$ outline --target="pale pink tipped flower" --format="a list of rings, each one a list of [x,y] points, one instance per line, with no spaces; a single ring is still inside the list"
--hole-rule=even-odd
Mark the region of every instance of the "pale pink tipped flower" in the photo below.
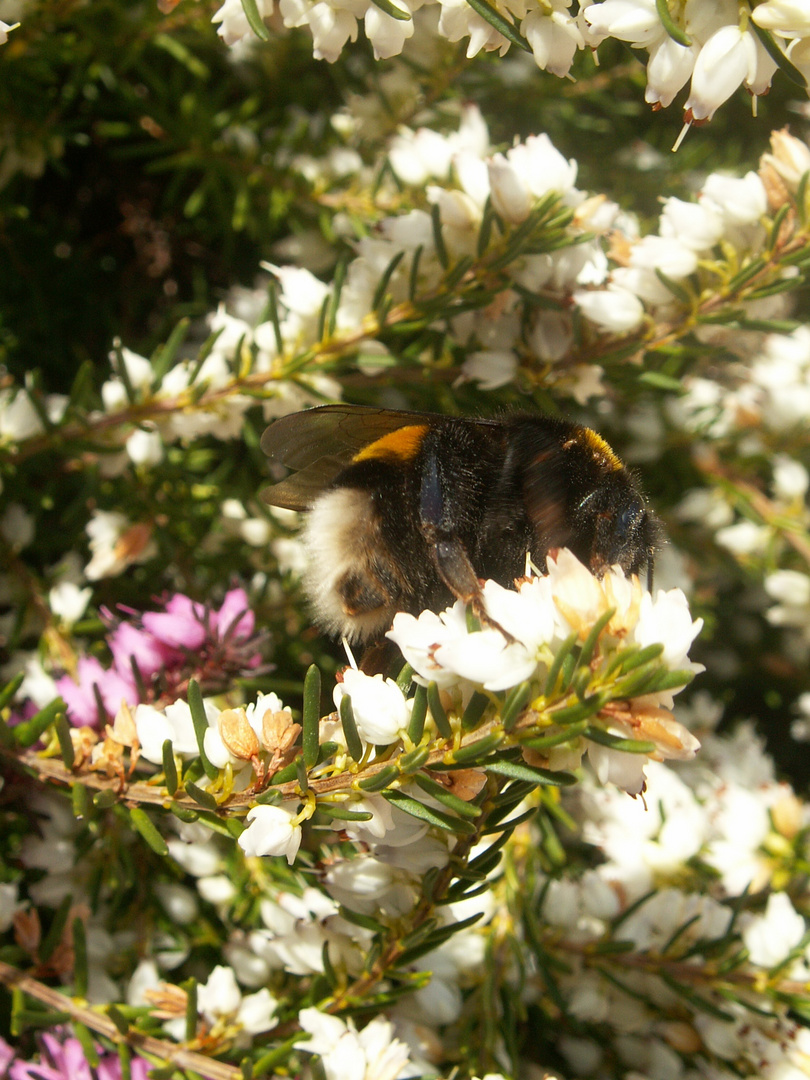
[[[69,720],[75,726],[97,726],[100,720],[97,694],[105,710],[113,718],[124,700],[130,705],[138,704],[138,695],[133,678],[127,678],[114,668],[104,669],[96,657],[79,657],[76,681],[67,674],[56,680],[57,690],[65,701]]]

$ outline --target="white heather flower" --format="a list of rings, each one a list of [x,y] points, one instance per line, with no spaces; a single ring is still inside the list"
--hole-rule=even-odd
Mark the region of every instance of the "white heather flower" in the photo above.
[[[763,555],[772,537],[772,530],[767,525],[758,525],[753,522],[744,520],[718,530],[715,537],[717,543],[736,556],[746,556]]]
[[[663,108],[668,107],[691,76],[698,53],[696,45],[684,46],[673,40],[668,34],[651,46],[647,70],[647,86],[645,90],[645,101],[654,107]]]
[[[810,37],[810,10],[804,0],[767,0],[756,7],[752,13],[752,17],[757,24],[763,28],[786,38],[805,38]]]
[[[364,741],[378,745],[386,745],[397,740],[409,722],[409,712],[404,694],[393,679],[384,679],[382,675],[369,676],[358,670],[350,668],[344,672],[343,681],[335,686],[333,697],[335,707],[339,709],[341,700],[347,695],[351,698],[352,710],[359,735]]]
[[[20,503],[9,503],[0,519],[0,534],[13,550],[19,551],[29,546],[35,537],[35,522],[33,517]]]
[[[535,653],[553,640],[557,628],[556,624],[551,582],[548,577],[534,577],[521,583],[517,591],[508,589],[491,580],[485,582],[482,590],[484,603],[488,615],[527,649]]]
[[[555,363],[567,355],[573,343],[573,332],[570,318],[561,312],[551,311],[539,311],[527,339],[527,343],[533,352],[542,360]]]
[[[389,636],[398,645],[404,656],[422,678],[436,681],[439,686],[452,686],[461,678],[494,691],[505,689],[533,676],[538,664],[537,650],[554,634],[549,616],[550,608],[542,586],[533,582],[517,593],[505,589],[491,581],[484,584],[484,594],[487,610],[496,622],[503,618],[504,628],[518,636],[518,640],[509,642],[498,629],[490,627],[472,632],[467,629],[464,606],[460,601],[439,615],[426,611],[417,618],[403,613],[396,614]]]
[[[255,402],[245,395],[230,393],[219,400],[194,408],[174,409],[161,423],[161,429],[166,441],[187,440],[210,434],[221,440],[237,438],[241,433],[244,413]],[[228,360],[222,353],[214,351],[204,361],[198,371],[191,362],[184,361],[174,366],[164,377],[161,388],[165,396],[177,396],[182,400],[186,399],[194,376],[193,384],[197,392],[221,390],[233,385],[234,377]]]
[[[709,175],[701,188],[701,197],[705,200],[709,200],[729,224],[751,224],[759,221],[767,211],[767,194],[760,178],[755,172],[748,172],[743,178],[723,176],[715,173]]]
[[[588,756],[599,782],[604,785],[611,784],[634,797],[644,791],[646,785],[645,770],[647,759],[644,755],[635,754],[614,750],[596,743],[588,743]],[[633,737],[634,733],[629,731],[620,731],[622,735]]]
[[[264,987],[255,993],[243,997],[235,1017],[237,1023],[239,1023],[247,1034],[254,1035],[270,1030],[275,1024],[275,1018],[278,1007],[278,1000],[272,996],[268,988]]]
[[[151,527],[145,524],[131,524],[124,514],[117,511],[95,510],[85,528],[90,540],[91,559],[84,571],[86,578],[91,581],[120,574],[131,564],[146,561],[157,553],[157,548],[152,536]]]
[[[519,224],[529,216],[533,200],[528,185],[504,155],[496,154],[487,161],[492,205],[496,212],[508,223]]]
[[[411,876],[403,874],[373,854],[361,854],[355,858],[338,860],[329,867],[324,877],[324,883],[333,899],[351,909],[365,913],[384,913],[401,917],[412,909],[416,896],[416,888]]]
[[[713,489],[703,488],[693,488],[686,492],[675,511],[678,520],[702,524],[709,529],[715,530],[728,525],[734,520],[734,514],[732,508],[719,492]]]
[[[405,41],[414,35],[414,19],[404,20],[394,18],[371,2],[367,8],[364,19],[364,27],[366,35],[373,47],[375,59],[387,59],[401,52]],[[399,0],[398,6],[407,8],[407,4],[403,0]]]
[[[549,556],[547,560],[548,577],[554,601],[566,634],[575,629],[583,640],[592,625],[611,605],[598,579],[567,549],[562,549],[554,557]]]
[[[102,401],[107,414],[124,410],[130,403],[125,383],[119,371],[119,367],[125,368],[128,381],[138,399],[142,399],[150,393],[154,374],[153,368],[148,360],[126,348],[122,348],[119,353],[118,349],[108,354],[114,373],[113,378],[105,382],[101,388]]]
[[[359,1034],[351,1020],[345,1022],[336,1017],[328,1016],[314,1008],[305,1008],[299,1014],[298,1020],[304,1031],[310,1034],[311,1038],[302,1042],[301,1049],[320,1055],[326,1080],[396,1080],[409,1063],[408,1046],[393,1036],[393,1025],[382,1017],[375,1017]]]
[[[16,914],[25,908],[26,904],[20,902],[18,898],[18,887],[15,882],[9,883],[0,883],[0,932],[5,933],[12,925]]]
[[[309,24],[313,39],[313,58],[333,62],[337,60],[346,42],[357,40],[358,30],[356,15],[350,10],[338,9],[325,2],[316,3],[308,8],[292,0],[281,0],[280,7],[286,26],[304,25],[304,21]],[[303,19],[293,14],[299,8],[303,9]],[[363,8],[366,6],[358,3],[355,8]]]
[[[272,527],[269,521],[263,517],[254,517],[244,520],[239,527],[239,536],[250,546],[264,549],[270,544],[272,537]],[[286,540],[275,541],[281,545],[281,551],[292,554],[292,548],[286,547]],[[289,541],[295,547],[301,548],[302,545]],[[274,553],[278,558],[279,554],[274,548]],[[288,564],[281,569],[289,568]],[[284,560],[279,558],[280,563]]]
[[[659,306],[671,305],[674,299],[672,292],[659,278],[652,267],[617,266],[612,268],[610,276],[612,284],[626,290],[648,304]],[[684,380],[685,385],[689,380]]]
[[[136,1006],[143,1006],[149,1003],[146,992],[156,989],[161,981],[155,961],[151,959],[144,959],[139,962],[127,985],[126,1000],[129,1005]]]
[[[167,739],[171,741],[173,752],[180,755],[199,755],[199,750],[189,707],[186,702],[178,701],[168,706],[162,711],[150,705],[140,704],[136,706],[133,716],[142,756],[155,764],[162,763],[162,745]],[[210,723],[220,711],[209,701],[204,701],[204,706]]]
[[[542,70],[547,70],[560,77],[568,75],[576,50],[584,48],[584,40],[575,20],[568,12],[572,0],[552,0],[541,8],[532,9],[521,22],[520,29],[530,45],[537,66]]]
[[[810,575],[789,569],[783,569],[771,573],[765,578],[764,585],[767,594],[779,603],[767,611],[767,618],[773,625],[806,627],[810,619]]]
[[[577,405],[584,406],[591,397],[603,397],[606,391],[602,381],[604,370],[600,365],[588,363],[584,364],[573,365],[565,371],[561,377],[561,385],[566,386]]]
[[[214,874],[199,878],[197,882],[197,890],[202,899],[216,906],[228,905],[236,899],[236,887],[229,877],[224,874]]]
[[[239,845],[248,856],[284,855],[291,866],[294,861],[302,840],[302,829],[296,820],[297,812],[292,804],[277,806],[258,805],[251,808],[246,819],[249,824],[239,837]]]
[[[284,323],[288,323],[290,315],[298,316],[302,323],[317,319],[325,299],[329,292],[329,288],[307,270],[289,266],[278,266],[271,264],[264,264],[278,279],[281,286],[280,301],[289,314]]]
[[[429,178],[445,178],[449,172],[453,154],[453,143],[440,133],[427,128],[421,128],[416,131],[405,129],[396,135],[390,145],[388,154],[390,163],[398,178],[404,183],[417,186],[424,185]]]
[[[175,882],[157,882],[154,887],[156,895],[161,905],[173,923],[180,925],[190,925],[197,917],[199,913],[199,903],[195,892],[188,887]]]
[[[578,202],[580,197],[574,186],[576,181],[578,166],[574,159],[566,159],[561,152],[556,149],[547,135],[543,134],[528,136],[525,141],[510,148],[506,156],[512,166],[522,173],[533,195],[538,199],[550,192],[555,192],[562,196],[566,204]]]
[[[354,811],[371,814],[371,818],[367,820],[350,821],[346,823],[346,831],[350,838],[372,844],[376,843],[394,829],[393,817],[394,807],[385,799],[381,796],[372,795],[351,803],[351,807]],[[423,828],[421,836],[427,830]]]
[[[664,200],[664,207],[659,220],[659,236],[677,240],[691,249],[698,252],[713,246],[723,234],[723,225],[722,218],[713,207],[704,203],[689,202],[673,197]]]
[[[442,225],[442,233],[446,246],[451,253],[458,255],[471,254],[475,251],[481,218],[480,209],[472,198],[462,191],[446,189],[429,184],[425,192],[430,202],[439,206]]]
[[[592,44],[611,36],[639,46],[650,46],[665,33],[656,9],[655,0],[605,0],[601,3],[588,5],[584,12],[584,18],[594,38]]]
[[[647,592],[642,595],[639,618],[633,632],[633,640],[642,647],[655,643],[662,643],[664,647],[661,659],[669,670],[685,670],[698,672],[703,670],[702,666],[689,661],[687,651],[703,626],[703,619],[692,620],[687,600],[682,590],[675,588],[668,591],[659,590],[655,599]]]
[[[466,0],[439,0],[441,7],[441,14],[439,22],[439,34],[451,42],[456,42],[468,35],[470,39],[466,52],[467,59],[474,57],[483,49],[490,51],[498,49],[503,56],[510,47],[509,41],[493,28],[490,23],[475,13]]]
[[[518,684],[534,675],[538,661],[518,642],[508,642],[497,629],[485,629],[470,634],[465,638],[459,637],[436,650],[435,659],[442,667],[471,682],[493,691],[503,690]]]
[[[643,903],[622,922],[623,935],[633,942],[639,950],[645,952],[662,948],[679,928],[687,927],[680,939],[684,944],[721,937],[728,929],[732,916],[727,907],[710,897],[697,894],[686,893],[674,888],[666,888],[660,890]]]
[[[19,442],[42,433],[44,428],[39,414],[32,404],[29,394],[24,390],[0,389],[0,441],[8,441]]]
[[[237,348],[251,344],[253,336],[253,327],[243,319],[234,316],[229,313],[224,303],[220,303],[216,311],[208,316],[207,320],[210,331],[218,335],[213,349],[227,357],[236,355]]]
[[[167,846],[172,859],[189,874],[198,878],[209,877],[223,870],[223,858],[214,840],[210,835],[188,840],[181,838],[174,838],[167,841]]]
[[[24,679],[18,691],[18,697],[21,701],[28,697],[39,708],[43,708],[58,696],[58,692],[55,681],[43,667],[42,660],[38,652],[16,651],[9,662],[2,667],[2,677],[7,680],[20,672],[24,672]]]
[[[647,235],[631,247],[629,262],[631,267],[652,271],[659,270],[671,278],[676,280],[687,276],[697,268],[697,255],[693,250],[676,238],[653,235]]]
[[[240,41],[246,36],[255,37],[245,15],[241,0],[225,0],[224,4],[213,14],[211,22],[219,24],[217,32],[227,45],[233,45]],[[273,14],[274,6],[274,0],[258,0],[258,10],[261,18],[266,18]]]
[[[586,841],[599,847],[607,860],[601,870],[608,881],[620,881],[629,904],[651,889],[658,874],[668,877],[678,874],[682,865],[700,851],[709,832],[706,814],[693,792],[673,769],[652,760],[646,764],[648,791],[652,794],[648,803],[627,798],[624,791],[597,785],[586,772],[581,787],[584,815],[583,836]]]
[[[783,962],[791,951],[799,945],[806,931],[805,920],[794,908],[788,895],[782,891],[770,894],[765,912],[761,915],[752,916],[742,935],[752,963],[765,968],[771,968]]]
[[[616,285],[609,285],[607,289],[590,291],[582,290],[574,293],[573,300],[590,321],[608,331],[619,334],[628,333],[636,329],[642,324],[645,315],[644,308],[638,296],[626,289]]]
[[[493,208],[509,223],[518,224],[528,217],[533,202],[550,192],[557,192],[567,202],[574,196],[577,165],[575,161],[565,159],[545,134],[529,137],[503,154],[496,154],[487,161]]]
[[[214,1022],[221,1017],[230,1016],[236,1012],[241,1002],[241,994],[233,970],[222,965],[217,965],[211,973],[206,983],[198,985],[198,1008],[209,1021]]]
[[[463,192],[469,196],[479,208],[483,208],[490,191],[488,167],[483,155],[489,147],[484,147],[480,152],[464,149],[460,150],[454,157],[454,168]]]
[[[48,594],[48,604],[53,614],[63,622],[72,625],[80,619],[85,611],[92,595],[92,588],[88,587],[81,589],[74,583],[66,581],[53,587]]]
[[[418,618],[406,613],[396,613],[391,630],[385,635],[397,645],[406,661],[411,664],[417,674],[427,681],[435,680],[440,688],[454,685],[457,681],[455,674],[444,669],[436,658],[437,647],[468,636],[465,608],[461,600],[440,614],[429,611],[422,612]]]
[[[0,44],[5,44],[8,39],[8,33],[21,26],[19,22],[13,24],[9,24],[1,20],[0,21]]]
[[[479,383],[480,387],[485,390],[492,390],[508,384],[515,378],[518,368],[518,358],[513,350],[487,350],[469,353],[462,365],[462,373],[465,378]]]
[[[703,44],[695,63],[689,96],[684,107],[686,115],[695,120],[710,120],[717,109],[743,83],[758,91],[764,79],[766,88],[777,66],[767,55],[753,32],[749,30],[742,31],[737,23],[721,27]]]
[[[760,850],[770,831],[768,807],[763,797],[768,791],[752,791],[735,782],[723,784],[720,794],[716,794],[708,810],[711,833],[702,855],[707,864],[717,871],[726,894],[736,896],[748,887],[755,893],[770,882],[771,870],[767,856]]]
[[[164,459],[164,448],[162,439],[158,431],[138,428],[127,438],[125,446],[128,457],[136,465],[150,467],[157,465]]]
[[[773,463],[773,486],[776,496],[785,500],[803,499],[810,486],[810,475],[802,463],[785,455],[775,455]]]

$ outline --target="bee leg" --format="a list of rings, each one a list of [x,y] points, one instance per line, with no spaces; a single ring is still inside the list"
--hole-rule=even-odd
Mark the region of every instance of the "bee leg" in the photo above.
[[[478,615],[483,606],[483,601],[480,583],[462,542],[458,537],[446,536],[432,539],[434,557],[440,577],[449,590],[466,604],[472,604]]]
[[[422,473],[420,491],[420,522],[423,535],[431,549],[439,577],[454,596],[472,607],[474,613],[482,623],[499,630],[510,642],[513,637],[488,615],[485,609],[480,580],[473,566],[463,542],[457,533],[458,524],[453,513],[454,500],[446,500],[440,462],[435,447],[427,453]]]
[[[477,576],[462,541],[458,537],[444,536],[433,540],[433,552],[439,574],[446,586],[456,597],[472,607],[473,612],[483,625],[496,629],[502,633],[509,643],[516,639],[486,612],[480,580]]]
[[[402,665],[402,655],[397,647],[392,641],[383,639],[368,646],[361,655],[359,667],[362,672],[371,676],[378,674],[395,676]]]

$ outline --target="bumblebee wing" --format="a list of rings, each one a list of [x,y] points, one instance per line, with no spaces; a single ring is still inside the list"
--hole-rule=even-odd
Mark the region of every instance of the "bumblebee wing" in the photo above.
[[[269,459],[272,474],[281,476],[285,469],[291,473],[262,492],[262,498],[271,505],[297,510],[307,510],[316,498],[352,460],[363,448],[386,435],[407,425],[434,422],[440,418],[432,414],[349,405],[327,405],[281,417],[266,429],[261,440],[262,449]]]

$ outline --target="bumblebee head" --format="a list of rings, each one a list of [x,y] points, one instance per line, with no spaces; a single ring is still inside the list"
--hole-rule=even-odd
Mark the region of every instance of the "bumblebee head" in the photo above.
[[[661,529],[659,521],[646,505],[624,471],[615,477],[615,482],[594,493],[587,501],[587,516],[591,519],[592,527],[590,539],[591,567],[595,572],[605,572],[609,567],[618,565],[627,574],[640,574],[646,568],[648,589],[652,589],[655,552],[661,540]]]

